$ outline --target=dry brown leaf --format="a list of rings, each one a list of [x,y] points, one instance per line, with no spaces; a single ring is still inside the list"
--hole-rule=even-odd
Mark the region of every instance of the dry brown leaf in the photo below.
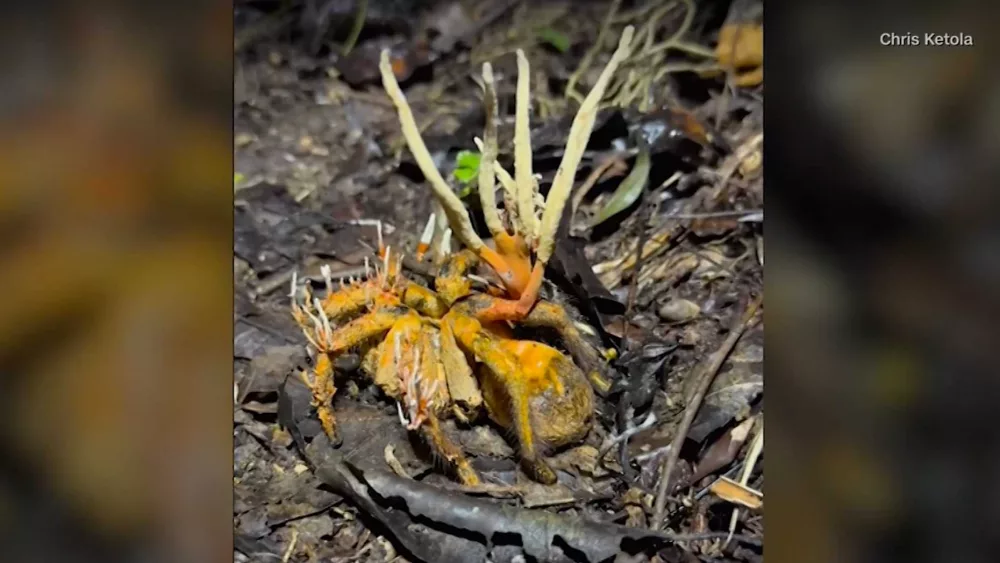
[[[554,469],[580,473],[596,477],[606,476],[609,472],[602,468],[598,462],[598,449],[590,445],[583,445],[571,449],[552,457],[549,462]],[[612,468],[616,468],[617,464],[609,464]]]
[[[519,493],[522,499],[522,506],[529,509],[568,504],[574,503],[576,499],[570,489],[563,485],[557,484],[552,486],[544,485],[531,481],[527,481],[519,485]]]
[[[748,418],[711,445],[696,466],[691,482],[696,482],[731,463],[745,442],[755,422],[755,418]]]
[[[626,491],[622,498],[622,502],[628,516],[627,517],[626,525],[632,527],[645,527],[648,525],[646,516],[645,507],[649,504],[645,502],[646,493],[640,489],[633,487]]]
[[[692,220],[690,227],[691,231],[697,236],[702,237],[721,236],[734,230],[739,227],[739,222],[736,218],[726,217],[705,217]]]
[[[624,257],[610,260],[594,265],[592,269],[604,285],[609,289],[613,289],[621,284],[622,274],[632,270],[636,264],[637,253],[632,251],[627,253]],[[643,248],[643,259],[647,260],[665,249],[674,231],[672,227],[652,234]]]
[[[692,276],[705,281],[710,281],[718,279],[727,278],[732,275],[730,271],[733,260],[727,257],[722,249],[718,247],[710,247],[698,251],[698,263],[691,273]]]
[[[721,477],[710,486],[711,493],[726,501],[752,509],[760,509],[763,504],[763,493],[745,486],[731,479],[725,477]]]
[[[639,283],[639,287],[641,288],[653,282],[663,282],[671,286],[693,272],[699,267],[700,261],[697,255],[690,253],[682,253],[674,256],[652,268],[645,270],[640,274]]]
[[[720,66],[735,71],[734,83],[739,86],[750,87],[760,84],[763,80],[763,26],[758,24],[729,24],[722,27],[716,49],[716,55]]]

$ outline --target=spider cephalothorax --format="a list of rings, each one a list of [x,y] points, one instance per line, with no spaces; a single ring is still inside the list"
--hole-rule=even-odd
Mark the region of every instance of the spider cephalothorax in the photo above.
[[[401,422],[409,429],[423,433],[434,450],[451,465],[463,483],[476,484],[479,479],[461,450],[442,433],[439,419],[450,414],[467,421],[481,405],[498,425],[515,430],[523,464],[533,478],[549,484],[557,477],[538,452],[539,442],[556,447],[582,439],[589,429],[594,409],[594,394],[588,379],[602,392],[609,387],[598,370],[601,360],[560,306],[538,298],[546,263],[552,254],[556,227],[593,125],[596,108],[614,68],[627,56],[632,30],[627,28],[614,55],[574,120],[562,161],[547,199],[541,197],[532,169],[528,125],[528,68],[523,53],[518,52],[517,122],[515,136],[515,177],[511,178],[496,161],[496,102],[490,65],[484,64],[483,77],[487,118],[480,165],[479,194],[494,244],[488,245],[475,233],[467,210],[434,166],[391,68],[387,53],[383,53],[381,65],[384,87],[397,108],[406,141],[429,183],[447,222],[438,239],[438,255],[446,255],[432,290],[405,277],[401,270],[402,258],[379,246],[380,263],[365,279],[336,288],[328,275],[326,296],[320,299],[292,284],[293,314],[316,353],[312,374],[302,374],[314,394],[314,403],[326,434],[335,438],[333,358],[351,349],[364,353],[362,368],[387,395],[396,400]],[[552,329],[573,359],[546,343],[514,338],[511,326]],[[474,290],[469,274],[481,261],[494,271],[504,287],[493,292]],[[435,221],[433,216],[417,250],[419,258],[432,241]],[[497,206],[494,188],[498,177],[506,194],[503,214]],[[448,250],[451,232],[466,247],[453,255]]]

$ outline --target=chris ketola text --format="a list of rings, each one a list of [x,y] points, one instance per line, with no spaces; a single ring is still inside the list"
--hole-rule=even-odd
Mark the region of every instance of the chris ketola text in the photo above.
[[[899,34],[890,32],[880,34],[879,39],[880,44],[884,46],[901,46],[905,47],[916,46],[973,46],[974,42],[971,35],[964,33],[953,34],[949,33],[934,33],[932,32],[920,34],[912,33],[903,33]]]

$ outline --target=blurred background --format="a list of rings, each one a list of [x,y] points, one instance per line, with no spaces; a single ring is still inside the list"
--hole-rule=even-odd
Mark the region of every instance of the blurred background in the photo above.
[[[0,287],[0,453],[0,561],[224,561],[232,555],[229,407],[232,400],[231,344],[232,4],[212,0],[180,3],[44,3],[8,9],[0,22],[2,85],[0,89]]]
[[[770,163],[768,212],[770,221],[766,292],[769,300],[767,342],[772,439],[767,448],[770,556],[782,561],[996,561],[998,489],[991,482],[1000,468],[991,416],[999,394],[993,353],[998,337],[998,284],[1000,253],[996,216],[1000,113],[1000,79],[994,57],[1000,54],[991,26],[998,9],[983,2],[868,3],[864,8],[812,1],[768,11],[769,38],[766,47],[770,83],[765,154]],[[880,33],[965,33],[974,39],[973,47],[887,47],[879,44]]]

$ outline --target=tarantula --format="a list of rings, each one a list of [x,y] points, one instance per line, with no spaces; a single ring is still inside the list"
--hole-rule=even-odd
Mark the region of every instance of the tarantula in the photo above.
[[[480,481],[460,448],[450,441],[441,430],[440,419],[450,414],[467,421],[481,405],[498,425],[515,430],[524,467],[531,478],[549,485],[557,478],[538,451],[539,442],[556,447],[582,439],[589,430],[594,409],[594,388],[603,393],[610,387],[600,370],[601,356],[586,342],[562,306],[539,299],[545,266],[553,252],[556,229],[594,123],[597,106],[616,67],[628,56],[632,27],[625,30],[612,57],[574,118],[563,158],[546,199],[541,196],[533,173],[528,121],[529,99],[529,68],[523,52],[517,52],[518,72],[515,117],[515,174],[512,178],[497,161],[497,103],[491,65],[483,64],[485,121],[484,140],[475,139],[482,152],[478,184],[485,221],[493,240],[488,246],[475,232],[467,209],[441,176],[423,142],[409,106],[396,81],[387,50],[382,53],[380,69],[385,90],[396,107],[406,142],[433,191],[439,213],[431,216],[417,250],[418,261],[437,238],[437,255],[442,265],[432,290],[402,275],[402,256],[379,244],[380,267],[374,267],[366,279],[336,288],[325,269],[327,292],[323,299],[313,297],[307,286],[300,304],[300,292],[293,279],[293,314],[316,353],[312,372],[302,376],[313,392],[314,405],[326,434],[336,441],[335,419],[331,404],[335,392],[333,358],[353,348],[363,351],[362,369],[386,395],[396,400],[400,420],[408,429],[421,432],[438,455],[449,463],[463,483],[473,485]],[[540,327],[554,330],[573,359],[543,342],[515,338],[513,327]],[[482,291],[473,288],[472,270],[484,262],[501,284]],[[496,179],[504,190],[503,214],[498,207],[495,194]],[[449,253],[452,235],[466,247],[455,254]]]

